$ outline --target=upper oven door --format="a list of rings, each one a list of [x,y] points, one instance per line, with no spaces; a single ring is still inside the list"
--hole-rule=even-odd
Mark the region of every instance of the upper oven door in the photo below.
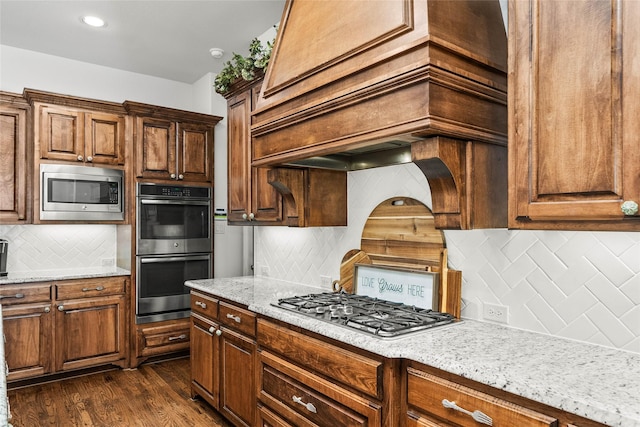
[[[211,209],[209,200],[168,199],[143,198],[139,196],[137,206],[137,255],[158,254],[203,253],[212,251],[211,224]]]

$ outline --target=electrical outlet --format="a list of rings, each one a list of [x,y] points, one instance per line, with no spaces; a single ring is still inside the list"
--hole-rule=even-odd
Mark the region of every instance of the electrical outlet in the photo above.
[[[332,282],[332,278],[331,276],[321,275],[320,278],[321,285],[323,288],[327,288],[331,287]]]
[[[508,306],[504,306],[492,304],[488,304],[484,303],[483,306],[483,317],[485,320],[489,320],[501,323],[508,323]]]
[[[115,263],[114,259],[101,259],[101,266],[106,267],[111,267],[115,265]]]

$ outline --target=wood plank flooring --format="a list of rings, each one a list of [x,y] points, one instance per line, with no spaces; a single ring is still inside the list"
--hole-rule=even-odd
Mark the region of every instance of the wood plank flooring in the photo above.
[[[39,385],[7,391],[13,417],[12,421],[13,427],[40,427],[44,426],[77,427],[194,427],[198,426],[231,427],[220,415],[205,402],[199,399],[194,401],[190,399],[190,368],[188,357],[139,366],[137,370],[115,370]]]

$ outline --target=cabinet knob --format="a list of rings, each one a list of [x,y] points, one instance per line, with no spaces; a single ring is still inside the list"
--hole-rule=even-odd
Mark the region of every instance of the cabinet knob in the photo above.
[[[77,158],[78,161],[83,161],[84,159],[82,155],[78,155]]]
[[[57,308],[60,312],[64,311],[64,307],[63,305],[59,305]]]
[[[221,336],[222,335],[222,331],[219,329],[218,330],[217,329],[215,333],[217,336]]]
[[[245,213],[243,213],[242,216],[243,219],[246,220],[248,219],[248,215]]]
[[[179,174],[178,177],[179,180],[183,180],[184,179],[184,175],[183,174]]]
[[[176,174],[172,173],[171,175],[170,173],[170,178],[172,179],[176,179]]]
[[[255,214],[251,212],[249,215],[249,220],[254,220],[255,216]]]
[[[45,307],[44,310],[45,313],[50,313],[51,310],[50,307]]]
[[[639,206],[637,205],[639,204],[634,201],[625,201],[621,206],[621,210],[624,214],[629,216],[637,214]]]
[[[217,330],[212,326],[209,328],[209,332],[212,334]]]
[[[88,161],[86,162],[92,162],[93,160],[92,156],[88,156],[86,160]]]

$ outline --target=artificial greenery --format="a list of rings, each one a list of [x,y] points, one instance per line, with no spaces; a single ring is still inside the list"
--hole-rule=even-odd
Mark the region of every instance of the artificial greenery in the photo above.
[[[233,59],[227,62],[215,79],[214,86],[216,92],[222,94],[228,92],[232,84],[241,78],[247,81],[253,80],[258,73],[263,73],[266,69],[270,58],[273,45],[273,41],[267,43],[266,47],[255,37],[251,42],[249,48],[249,56],[245,57],[237,53],[233,53]]]

